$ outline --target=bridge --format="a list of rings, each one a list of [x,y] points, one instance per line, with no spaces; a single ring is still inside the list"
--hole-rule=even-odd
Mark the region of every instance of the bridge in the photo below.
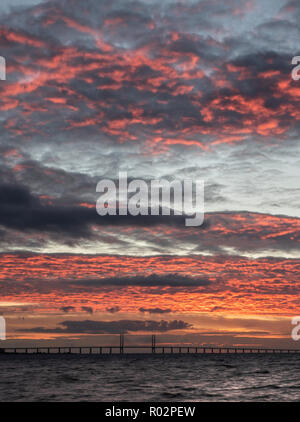
[[[152,345],[125,345],[125,339],[123,334],[121,334],[119,346],[108,345],[100,346],[91,346],[53,347],[26,347],[0,348],[0,354],[10,355],[23,354],[74,354],[107,355],[118,354],[120,355],[132,353],[173,354],[254,354],[252,353],[261,354],[300,354],[300,349],[263,348],[257,347],[243,347],[225,346],[221,347],[203,346],[186,346],[180,345],[176,346],[162,345],[157,345],[156,339],[156,335],[152,335]]]

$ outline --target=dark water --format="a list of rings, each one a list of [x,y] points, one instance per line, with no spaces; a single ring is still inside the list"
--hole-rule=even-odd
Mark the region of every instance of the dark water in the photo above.
[[[211,356],[195,355],[153,356],[149,355],[141,356],[49,356],[0,356],[0,401],[111,401],[115,402],[134,401],[173,401],[178,402],[193,401],[300,401],[300,355],[252,355],[237,356],[233,355]]]

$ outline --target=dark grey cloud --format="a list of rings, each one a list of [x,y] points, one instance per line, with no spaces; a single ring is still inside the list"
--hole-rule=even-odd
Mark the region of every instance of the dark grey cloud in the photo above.
[[[112,314],[120,312],[121,308],[118,306],[113,306],[115,307],[110,307],[106,308],[106,311]]]
[[[70,236],[80,238],[93,236],[89,225],[94,224],[100,226],[112,225],[121,226],[153,226],[161,224],[165,224],[173,226],[185,226],[185,216],[161,216],[120,216],[106,216],[102,217],[97,214],[96,209],[92,209],[79,206],[70,206],[42,204],[39,198],[32,195],[27,187],[16,185],[0,185],[0,225],[8,228],[27,231],[54,232],[64,233]]]
[[[63,313],[68,313],[74,311],[75,311],[76,308],[72,306],[65,306],[61,308],[61,311],[65,312]]]
[[[210,280],[207,278],[189,276],[182,274],[175,273],[167,274],[155,274],[155,273],[148,276],[142,275],[138,276],[127,277],[129,276],[119,277],[119,276],[108,278],[91,279],[83,280],[72,280],[66,281],[66,284],[79,287],[90,288],[101,288],[105,286],[117,286],[124,287],[129,285],[134,286],[164,286],[179,287],[183,286],[198,287],[206,287],[210,285]]]
[[[119,321],[95,321],[88,320],[84,321],[65,321],[60,323],[61,327],[55,328],[53,329],[41,327],[34,327],[32,328],[19,330],[20,332],[43,333],[70,334],[112,334],[147,331],[148,332],[166,332],[174,330],[182,330],[192,328],[192,325],[181,320],[165,321],[164,320],[158,321],[121,320]]]
[[[52,197],[34,194],[26,186],[18,184],[0,184],[0,231],[2,235],[0,241],[3,246],[10,247],[16,245],[30,249],[46,247],[50,240],[66,245],[81,245],[83,240],[90,243],[90,247],[98,242],[103,244],[103,249],[114,246],[115,250],[121,247],[129,250],[138,249],[138,243],[143,242],[146,253],[185,253],[191,250],[195,253],[208,252],[216,254],[265,252],[268,256],[274,251],[278,251],[285,255],[296,253],[299,249],[299,219],[281,215],[273,215],[245,212],[230,212],[206,213],[203,226],[190,228],[185,226],[185,216],[111,216],[99,217],[92,202],[86,204],[92,208],[87,208],[84,204],[79,205],[80,199],[74,194],[57,199]],[[121,237],[117,234],[123,231],[128,235]],[[149,226],[154,230],[148,230]],[[97,226],[97,231],[93,230]]]
[[[92,307],[84,306],[80,308],[82,309],[81,310],[84,312],[88,313],[92,315],[94,312],[93,308]]]
[[[162,309],[158,307],[154,308],[146,308],[143,307],[139,308],[139,310],[141,313],[160,314],[167,314],[172,312],[172,310],[170,309]]]
[[[90,235],[90,233],[88,225],[97,221],[97,214],[92,210],[81,207],[66,207],[43,205],[40,200],[32,195],[26,187],[5,185],[0,185],[0,196],[1,200],[0,207],[0,225],[8,228],[28,231],[53,232],[57,231],[65,233],[72,236],[85,237]]]

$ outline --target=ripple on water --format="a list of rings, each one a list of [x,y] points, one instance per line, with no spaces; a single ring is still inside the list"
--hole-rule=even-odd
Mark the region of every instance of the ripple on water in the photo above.
[[[0,401],[158,401],[256,401],[268,401],[272,400],[293,401],[300,398],[300,366],[297,356],[197,356],[134,356],[110,356],[101,357],[89,356],[26,356],[0,356],[0,370],[2,375],[0,383]]]

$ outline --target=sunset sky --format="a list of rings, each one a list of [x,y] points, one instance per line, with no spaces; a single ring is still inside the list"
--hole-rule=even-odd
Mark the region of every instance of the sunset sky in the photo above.
[[[300,193],[299,178],[300,156],[300,81],[291,80],[292,58],[300,54],[300,5],[298,0],[84,0],[2,0],[0,8],[0,53],[7,61],[7,81],[0,81],[0,289],[0,312],[7,320],[7,345],[101,344],[118,341],[116,334],[128,333],[127,342],[148,342],[152,333],[157,333],[159,342],[170,344],[287,346],[299,349],[300,344],[291,340],[292,318],[300,314]],[[102,179],[117,180],[119,171],[127,171],[129,179],[205,180],[205,221],[201,227],[185,227],[183,218],[164,217],[108,218],[96,214],[97,184]]]

